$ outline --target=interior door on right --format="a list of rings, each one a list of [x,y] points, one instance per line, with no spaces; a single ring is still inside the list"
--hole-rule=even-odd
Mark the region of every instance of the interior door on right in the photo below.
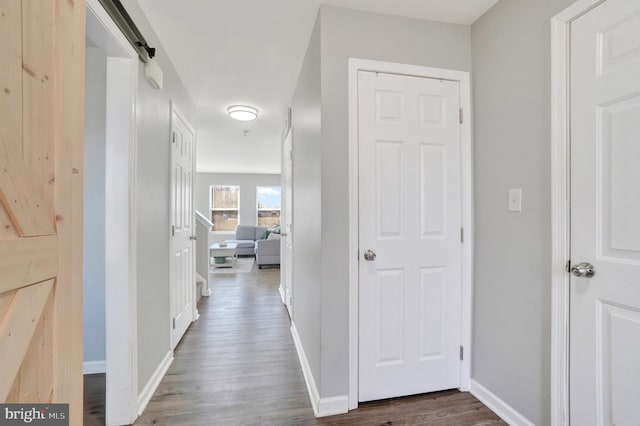
[[[361,71],[358,75],[359,211],[359,401],[366,401],[460,387],[461,297],[461,147],[459,113],[459,82]]]
[[[640,425],[640,97],[640,2],[636,0],[608,0],[571,23],[571,261],[577,275],[588,275],[586,266],[578,269],[579,263],[589,263],[595,272],[594,276],[572,276],[570,299],[570,410],[571,425]]]

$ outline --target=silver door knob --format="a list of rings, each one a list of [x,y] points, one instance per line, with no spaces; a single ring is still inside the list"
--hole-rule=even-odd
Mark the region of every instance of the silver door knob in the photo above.
[[[589,278],[594,276],[595,272],[593,267],[590,263],[586,262],[584,262],[574,266],[571,268],[571,272],[574,276],[579,277],[585,277]]]
[[[376,258],[376,253],[371,250],[366,250],[363,255],[364,259],[368,261],[374,261]]]
[[[197,236],[193,235],[191,237],[190,235],[190,240],[197,240]]]

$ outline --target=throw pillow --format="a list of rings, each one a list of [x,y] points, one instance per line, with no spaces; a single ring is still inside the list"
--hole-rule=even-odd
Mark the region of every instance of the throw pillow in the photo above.
[[[268,236],[267,240],[279,240],[281,237],[281,235],[276,233],[270,233]]]
[[[271,231],[267,230],[265,230],[262,234],[260,238],[261,239],[268,239],[268,238],[271,233]]]

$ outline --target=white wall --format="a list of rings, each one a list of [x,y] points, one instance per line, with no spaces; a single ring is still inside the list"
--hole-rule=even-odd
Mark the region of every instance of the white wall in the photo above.
[[[84,212],[83,235],[83,317],[84,325],[83,336],[84,362],[104,362],[106,357],[105,347],[106,341],[105,330],[105,137],[106,115],[106,54],[99,49],[88,45],[86,51],[85,109],[84,150],[84,191],[83,206]]]
[[[321,298],[322,282],[320,274],[321,242],[321,128],[320,57],[320,17],[318,15],[291,103],[292,111],[293,183],[293,245],[295,252],[292,263],[293,299],[292,318],[305,351],[310,369],[316,381],[320,379],[321,325]]]
[[[170,321],[169,296],[169,245],[170,225],[169,214],[170,192],[170,100],[174,102],[191,123],[195,124],[195,106],[136,0],[124,0],[122,3],[150,45],[156,48],[156,59],[164,74],[164,87],[162,91],[153,89],[145,77],[143,63],[139,68],[137,116],[137,164],[138,168],[137,183],[137,249],[138,359],[139,389],[142,390],[170,349],[169,333]]]
[[[465,26],[383,15],[333,7],[322,6],[321,10],[322,34],[321,38],[322,100],[322,258],[322,353],[321,396],[347,395],[348,389],[348,241],[348,57],[395,62],[467,71],[471,68],[470,28]]]
[[[298,329],[302,342],[319,342],[321,344],[304,348],[308,358],[320,357],[319,373],[313,372],[322,398],[347,395],[349,390],[348,381],[349,340],[348,327],[349,302],[348,263],[348,175],[348,57],[396,62],[468,71],[471,67],[470,27],[358,11],[321,5],[320,12],[320,52],[319,59],[321,71],[320,90],[321,106],[313,116],[316,120],[321,114],[320,138],[305,140],[304,144],[316,144],[305,148],[310,154],[316,149],[317,160],[309,158],[311,167],[320,167],[319,173],[308,176],[307,188],[301,188],[297,182],[294,192],[294,241],[295,247],[294,272],[306,263],[314,265],[312,271],[320,280],[320,326],[306,330]],[[300,251],[299,235],[301,226],[320,228],[321,248],[319,257],[316,250]],[[316,195],[320,187],[320,202],[313,205],[322,209],[303,217],[295,214],[301,203],[300,196],[308,188]],[[318,278],[303,280],[295,277],[294,321],[298,324],[308,314],[295,306],[301,289],[318,286]],[[302,112],[294,107],[294,160],[300,156],[295,117]],[[308,103],[313,100],[314,93],[307,93]]]
[[[475,222],[474,336],[472,377],[535,424],[549,424],[550,384],[550,255],[551,251],[550,196],[550,18],[573,2],[573,0],[510,0],[501,1],[475,23],[472,28],[474,118]],[[523,188],[522,213],[507,213],[507,188]]]

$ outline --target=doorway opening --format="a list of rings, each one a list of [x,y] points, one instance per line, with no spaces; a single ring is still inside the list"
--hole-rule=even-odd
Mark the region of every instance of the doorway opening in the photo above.
[[[356,409],[360,400],[360,383],[359,370],[361,361],[359,355],[360,344],[361,292],[360,284],[361,276],[360,266],[367,247],[360,247],[361,231],[359,177],[360,170],[359,127],[359,83],[358,78],[359,72],[385,73],[391,75],[422,77],[445,81],[457,82],[459,86],[460,124],[460,213],[460,240],[461,244],[460,265],[460,327],[459,334],[460,348],[459,389],[465,391],[471,390],[470,366],[471,362],[471,310],[473,250],[472,171],[470,111],[470,73],[402,64],[356,59],[351,58],[349,62],[349,162],[350,166],[349,197],[350,202],[349,233],[350,260],[349,273],[350,288],[349,293],[349,351],[350,355],[349,366],[350,371],[348,409]]]
[[[138,56],[97,0],[88,0],[86,14],[87,66],[87,91],[86,106],[87,126],[85,132],[85,235],[83,259],[85,270],[84,288],[85,292],[84,317],[87,325],[85,332],[85,373],[106,372],[106,424],[130,424],[136,419],[140,405],[137,378],[137,345],[135,215],[136,162],[135,108],[138,72]]]

